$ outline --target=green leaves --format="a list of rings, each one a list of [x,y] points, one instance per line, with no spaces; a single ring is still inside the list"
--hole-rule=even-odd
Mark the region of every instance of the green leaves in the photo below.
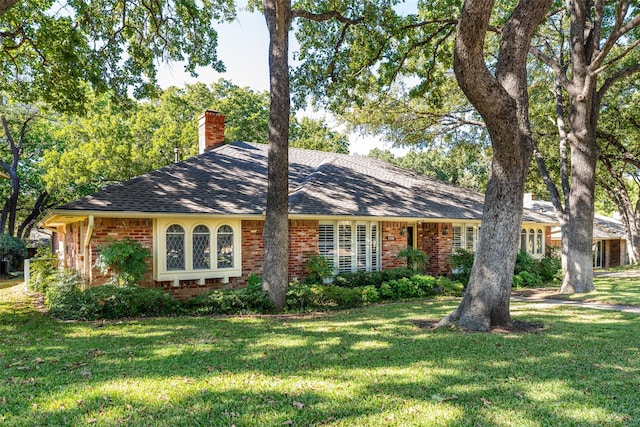
[[[98,92],[111,91],[113,95],[126,98],[130,87],[138,98],[156,93],[156,68],[159,60],[187,61],[186,69],[195,75],[196,66],[207,66],[219,71],[225,70],[216,53],[217,45],[216,22],[231,21],[235,16],[235,3],[231,0],[206,0],[199,2],[188,0],[135,1],[105,0],[90,1],[76,0],[57,2],[50,0],[19,2],[0,17],[0,86],[11,90],[16,97],[25,102],[43,100],[59,111],[83,111],[87,96],[84,86],[88,84]]]

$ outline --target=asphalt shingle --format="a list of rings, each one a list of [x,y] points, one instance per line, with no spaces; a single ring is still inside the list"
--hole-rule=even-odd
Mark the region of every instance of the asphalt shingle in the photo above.
[[[291,148],[289,152],[289,171],[290,213],[302,215],[356,216],[466,220],[481,220],[484,195],[415,173],[372,158]],[[267,178],[267,145],[242,142],[234,142],[181,162],[176,163],[117,185],[112,186],[94,194],[59,207],[57,211],[93,211],[239,215],[263,214],[266,204]],[[556,222],[547,217],[525,208],[525,220],[545,223]]]

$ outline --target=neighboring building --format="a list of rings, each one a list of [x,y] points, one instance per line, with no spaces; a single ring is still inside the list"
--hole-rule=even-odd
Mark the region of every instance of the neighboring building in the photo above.
[[[267,192],[267,145],[242,142],[224,144],[224,116],[208,110],[200,119],[200,154],[59,207],[44,219],[45,226],[56,231],[55,248],[64,265],[82,272],[91,285],[102,284],[107,279],[93,268],[100,246],[112,239],[128,237],[141,241],[153,254],[152,269],[144,284],[163,288],[182,298],[213,288],[245,286],[249,273],[262,274],[264,260],[262,236]],[[397,258],[398,252],[409,245],[421,249],[429,255],[428,270],[433,275],[446,275],[452,272],[447,258],[458,247],[475,250],[483,207],[484,195],[417,174],[371,158],[291,148],[289,152],[289,277],[303,279],[306,275],[306,263],[311,254],[320,254],[333,263],[336,272],[381,270],[401,266],[404,260]],[[525,208],[523,228],[533,233],[533,256],[542,256],[551,239],[550,228],[558,222],[552,217]]]
[[[593,239],[593,268],[610,268],[629,264],[628,251],[628,243],[626,237],[626,232],[623,223],[618,219],[597,214],[594,216]],[[548,214],[555,215],[555,210],[551,202],[536,200],[534,195],[526,194],[525,197],[524,206],[542,214]],[[552,227],[550,242],[552,247],[558,250],[561,246],[561,235],[560,226]],[[523,242],[525,230],[523,228]]]

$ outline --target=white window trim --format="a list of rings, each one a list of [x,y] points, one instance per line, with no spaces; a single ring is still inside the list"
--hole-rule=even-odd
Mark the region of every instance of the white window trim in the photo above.
[[[159,218],[156,223],[154,229],[154,251],[155,281],[173,281],[175,286],[179,285],[179,280],[198,280],[199,284],[204,285],[206,279],[222,279],[224,284],[232,277],[240,277],[242,273],[241,244],[241,222],[237,220],[194,218]],[[185,270],[166,270],[166,230],[173,224],[180,225],[185,231]],[[210,268],[193,270],[193,231],[197,225],[204,225],[209,228],[210,238]],[[217,233],[219,226],[228,225],[233,229],[233,255],[234,265],[230,268],[217,268]]]
[[[521,231],[520,233],[518,249],[522,252],[522,230],[525,230],[526,233],[525,238],[525,250],[532,258],[536,259],[540,259],[544,258],[546,251],[546,234],[547,232],[545,227],[529,224],[522,224],[520,229]],[[538,234],[538,231],[542,231],[542,243],[540,251],[538,251],[538,242],[537,238]],[[532,252],[529,251],[529,243],[531,238],[531,234],[533,234],[533,245]]]
[[[454,232],[453,230],[455,227],[459,227],[461,231],[460,238],[460,248],[462,249],[469,250],[467,247],[468,232],[468,228],[473,228],[472,235],[472,249],[470,249],[471,252],[475,252],[477,249],[479,237],[479,224],[475,223],[452,223],[452,237]],[[452,241],[452,251],[456,251],[457,247],[454,247]]]
[[[376,221],[320,221],[318,225],[329,225],[333,226],[333,266],[336,273],[340,272],[339,266],[340,258],[339,225],[351,225],[351,251],[349,255],[351,258],[351,263],[350,272],[358,272],[357,257],[358,246],[357,235],[357,227],[362,225],[366,225],[366,240],[365,244],[366,248],[366,268],[359,271],[379,271],[381,264],[381,242],[380,238],[381,234],[380,223]],[[376,241],[372,241],[372,226],[376,226]],[[375,254],[372,253],[375,248]]]

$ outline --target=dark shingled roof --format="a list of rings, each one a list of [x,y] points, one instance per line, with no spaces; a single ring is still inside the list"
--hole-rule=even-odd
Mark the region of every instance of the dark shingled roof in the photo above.
[[[458,220],[481,219],[484,194],[464,189],[396,167],[388,163],[371,158],[291,148],[289,152],[289,190],[290,214],[303,215],[359,216],[382,217],[450,219]],[[181,162],[176,163],[117,185],[112,186],[87,197],[60,206],[57,211],[140,212],[154,213],[244,215],[263,214],[266,204],[267,176],[267,145],[242,142],[234,142]],[[550,218],[525,208],[525,221],[550,223]]]

